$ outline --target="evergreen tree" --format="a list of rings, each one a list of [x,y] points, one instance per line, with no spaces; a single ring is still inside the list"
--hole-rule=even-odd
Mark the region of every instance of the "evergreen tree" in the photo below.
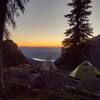
[[[63,42],[63,46],[64,46],[63,50],[69,46],[73,46],[74,47],[79,45],[84,42],[85,42],[91,37],[93,32],[91,31],[93,30],[90,25],[89,21],[88,16],[91,15],[91,11],[87,10],[92,7],[90,5],[91,1],[92,0],[72,0],[72,2],[67,4],[69,5],[68,6],[74,7],[73,8],[70,12],[70,14],[65,15],[65,18],[68,18],[68,23],[70,28],[68,30],[67,29],[65,33],[66,37],[64,41]]]
[[[1,85],[0,85],[3,89],[5,86],[4,87],[3,72],[3,68],[2,61],[3,63],[2,58],[2,49],[3,51],[2,44],[4,37],[5,39],[8,38],[9,34],[9,32],[7,28],[7,25],[12,24],[15,28],[16,23],[15,22],[15,16],[19,16],[20,15],[19,11],[23,12],[24,14],[25,7],[25,3],[29,1],[30,0],[0,0],[0,81]]]

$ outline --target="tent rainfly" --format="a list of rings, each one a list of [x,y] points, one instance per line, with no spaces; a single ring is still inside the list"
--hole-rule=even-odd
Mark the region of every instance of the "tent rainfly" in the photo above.
[[[91,64],[91,62],[88,61],[85,61],[81,64],[77,68],[69,74],[69,76],[73,77],[73,78],[76,78],[76,79],[81,79],[81,80],[93,80],[93,79],[97,79],[97,77],[96,77],[97,74],[100,73],[100,72],[97,71],[97,69]],[[98,73],[97,73],[98,72]]]
[[[53,62],[54,61],[49,60],[45,60],[43,63],[42,68],[41,66],[41,71],[60,71],[58,69]]]

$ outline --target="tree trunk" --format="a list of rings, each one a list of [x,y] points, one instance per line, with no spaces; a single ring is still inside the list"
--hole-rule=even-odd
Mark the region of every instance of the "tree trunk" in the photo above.
[[[3,21],[0,20],[0,83],[1,81],[0,85],[3,90],[5,87],[3,77],[3,59],[2,58],[3,54],[2,50],[3,52],[2,48],[3,49],[2,45],[3,41],[3,32],[4,28],[3,25]],[[1,14],[0,13],[0,15],[1,15]]]
[[[1,86],[3,90],[5,87],[4,80],[4,76],[3,72],[4,74],[3,67],[3,51],[2,40],[0,43],[0,74]]]
[[[2,89],[6,88],[5,87],[4,81],[4,77],[2,76],[4,76],[3,71],[3,58],[2,60],[3,56],[3,51],[2,53],[3,49],[3,45],[2,47],[3,42],[3,38],[4,32],[5,22],[7,10],[7,4],[9,0],[1,0],[0,3],[0,81],[1,85],[0,83]]]
[[[3,43],[3,31],[4,31],[4,27],[3,26],[5,25],[3,24],[4,22],[3,20],[0,20],[0,85],[3,90],[5,88],[5,85],[4,85],[4,80],[3,80],[3,59],[2,59],[3,58],[3,52],[2,51],[3,51],[2,49],[3,49],[2,44]],[[1,18],[1,16],[0,17]],[[0,14],[1,15],[1,14]]]

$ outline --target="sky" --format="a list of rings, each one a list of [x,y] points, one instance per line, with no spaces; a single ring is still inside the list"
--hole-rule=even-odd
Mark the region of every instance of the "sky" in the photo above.
[[[24,16],[22,13],[20,17],[16,18],[16,23],[17,25],[15,29],[13,29],[10,25],[9,28],[10,32],[12,33],[11,38],[12,39],[19,45],[17,46],[41,47],[60,47],[61,45],[61,43],[64,39],[65,38],[64,33],[68,27],[67,21],[64,17],[64,15],[69,13],[71,8],[67,6],[67,3],[71,1],[72,0],[29,0],[31,1],[27,4],[26,5],[26,10],[24,14]],[[99,8],[100,4],[100,0],[92,0],[92,15],[88,18],[90,18],[90,23],[93,25],[90,25],[94,28],[93,33],[94,31],[94,35],[98,35],[100,31],[100,21],[99,23],[100,17],[100,12]]]

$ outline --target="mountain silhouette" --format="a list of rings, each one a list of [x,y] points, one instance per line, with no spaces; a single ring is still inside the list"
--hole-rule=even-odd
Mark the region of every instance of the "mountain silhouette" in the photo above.
[[[80,45],[81,46],[77,48],[67,48],[66,52],[67,50],[66,54],[62,54],[62,56],[55,61],[55,64],[61,69],[70,69],[68,70],[72,69],[70,70],[74,69],[80,64],[84,61],[87,60],[91,62],[96,68],[100,69],[100,35],[99,35],[95,37],[94,37],[85,43]],[[82,51],[83,49],[83,52],[85,52],[83,57],[80,53],[80,50]],[[82,48],[80,49],[78,48]]]
[[[4,67],[15,66],[20,64],[25,63],[27,62],[25,57],[24,56],[18,48],[17,44],[15,43],[11,40],[7,40],[3,41],[3,65]]]

